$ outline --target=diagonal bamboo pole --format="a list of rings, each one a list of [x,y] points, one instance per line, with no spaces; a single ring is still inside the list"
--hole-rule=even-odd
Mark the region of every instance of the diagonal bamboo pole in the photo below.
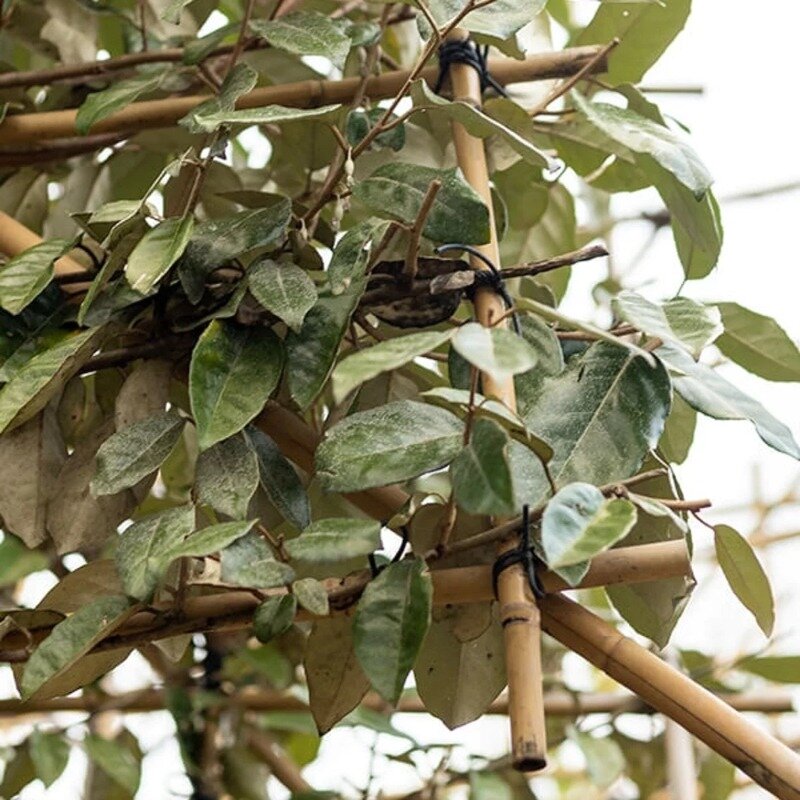
[[[236,107],[246,109],[276,104],[294,107],[309,107],[350,102],[361,88],[362,77],[357,76],[340,80],[314,80],[258,88],[240,98]],[[524,60],[498,59],[491,61],[492,75],[502,84],[571,76],[585,67],[602,49],[594,45],[532,55]],[[194,95],[136,102],[91,126],[91,133],[124,133],[172,126],[201,103],[209,99],[209,95]],[[77,108],[7,116],[0,125],[0,145],[17,145],[75,136]],[[398,70],[381,74],[366,81],[365,96],[374,100],[392,97],[405,85],[409,71]],[[429,67],[419,76],[431,84],[436,80],[439,68]],[[591,70],[600,74],[607,67],[603,58]]]
[[[512,763],[516,769],[524,771],[541,770],[546,764],[546,739],[542,685],[539,612],[521,564],[515,564],[503,570],[499,575],[497,585],[500,616],[503,627],[509,699]],[[452,131],[458,163],[467,181],[483,199],[489,211],[490,221],[490,242],[478,248],[499,269],[500,257],[484,142],[470,134],[457,122],[453,122]],[[482,99],[480,76],[471,65],[453,62],[449,71],[453,97],[480,108]],[[505,307],[499,295],[491,288],[479,288],[473,299],[477,319],[483,326],[494,326],[504,316]],[[512,410],[516,410],[516,398],[513,377],[499,382],[487,373],[480,375],[484,395],[496,397]],[[519,537],[515,534],[499,545],[498,556],[510,551],[519,546]],[[447,38],[456,41],[468,38],[467,31],[457,29]],[[483,270],[488,269],[479,259],[471,258],[472,269]]]
[[[757,783],[782,800],[800,800],[800,758],[787,747],[758,728],[713,695],[655,655],[625,637],[613,627],[576,603],[558,595],[548,595],[541,602],[543,627],[545,631],[635,693],[651,706],[677,722],[747,774]]]

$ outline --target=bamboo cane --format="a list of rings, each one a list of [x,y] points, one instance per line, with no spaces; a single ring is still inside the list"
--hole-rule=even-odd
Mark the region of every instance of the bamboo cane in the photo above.
[[[89,691],[82,695],[25,701],[17,699],[0,699],[0,717],[11,717],[59,712],[88,713],[115,711],[134,713],[159,711],[166,707],[167,697],[163,689],[151,688],[118,695],[103,695]],[[554,690],[544,694],[545,712],[550,716],[573,717],[595,714],[654,714],[654,709],[632,693],[625,691],[594,693],[574,693]],[[308,711],[307,702],[295,695],[252,686],[243,688],[225,697],[225,702],[242,710],[266,712],[275,711]],[[716,696],[727,705],[739,712],[770,714],[792,713],[796,710],[791,693],[784,690],[735,694],[721,694]],[[425,706],[418,696],[404,695],[393,710],[377,693],[369,692],[360,705],[375,711],[405,713],[426,713]],[[504,694],[492,702],[485,713],[495,715],[508,715],[508,697]]]
[[[545,631],[635,693],[651,706],[677,722],[743,771],[764,788],[783,800],[800,800],[800,758],[787,747],[745,719],[712,694],[656,656],[621,634],[613,627],[579,605],[559,595],[548,595],[541,602],[543,627]]]
[[[42,238],[9,215],[4,212],[0,211],[0,252],[9,256],[13,256],[42,242]],[[55,274],[61,276],[83,274],[87,272],[86,268],[77,261],[69,256],[63,256],[55,262]],[[76,286],[85,289],[85,284],[75,284],[68,287],[74,291]]]
[[[261,601],[251,591],[237,590],[185,598],[179,622],[165,624],[148,611],[135,614],[111,637],[97,645],[100,650],[114,649],[170,637],[181,633],[215,630],[236,630],[250,627],[255,610]],[[687,550],[682,540],[615,549],[599,555],[593,561],[578,588],[587,588],[618,583],[635,583],[688,575],[692,571]],[[491,568],[487,565],[436,570],[432,572],[434,604],[438,606],[487,602],[493,599]],[[45,626],[25,632],[18,630],[11,631],[1,640],[0,661],[23,660],[27,657],[26,645],[31,640],[40,641],[48,635],[53,626]],[[559,576],[549,571],[542,571],[540,578],[543,586],[549,591],[560,591],[569,588]],[[353,576],[344,586],[345,593],[349,590],[351,599],[356,598],[369,579],[369,574]],[[341,579],[328,579],[324,584],[333,597],[343,596]],[[308,621],[315,618],[307,610],[299,609],[296,621]],[[287,593],[285,588],[262,591],[262,596],[277,596]],[[170,606],[162,606],[155,610],[169,611]],[[332,613],[348,613],[349,607]],[[13,655],[21,649],[22,655],[18,658]]]
[[[497,583],[500,617],[503,626],[510,712],[512,763],[517,770],[534,771],[545,767],[547,750],[542,690],[539,610],[532,596],[525,573],[519,563],[501,571]],[[471,135],[457,122],[453,122],[452,131],[458,163],[467,181],[483,199],[489,211],[491,241],[479,248],[494,265],[500,266],[500,256],[493,210],[487,162],[483,141]],[[482,94],[479,75],[473,67],[462,63],[455,63],[450,66],[449,76],[454,98],[481,107]],[[488,288],[481,288],[475,294],[474,303],[477,320],[484,326],[494,326],[505,312],[503,302],[496,292]],[[497,382],[491,375],[483,373],[481,379],[484,395],[496,397],[512,410],[517,409],[513,377]],[[498,546],[498,556],[510,551],[519,545],[519,536],[513,536]],[[449,38],[456,41],[468,38],[467,31],[456,29]],[[482,270],[488,268],[479,260],[474,258],[470,261],[473,269]]]
[[[236,107],[246,109],[276,104],[294,107],[314,107],[329,104],[348,103],[360,89],[363,78],[356,76],[339,80],[312,80],[258,88],[240,98]],[[523,60],[494,59],[489,63],[493,76],[501,85],[575,75],[601,50],[595,45],[533,55]],[[132,132],[172,126],[201,103],[209,99],[207,94],[135,102],[91,127],[91,133],[111,133]],[[7,116],[0,125],[0,145],[16,145],[75,136],[77,108]],[[375,100],[394,96],[404,85],[409,75],[408,71],[396,70],[371,78],[366,82],[365,96]],[[438,67],[429,67],[419,76],[430,83],[436,83]],[[606,65],[602,59],[594,70],[602,73]]]

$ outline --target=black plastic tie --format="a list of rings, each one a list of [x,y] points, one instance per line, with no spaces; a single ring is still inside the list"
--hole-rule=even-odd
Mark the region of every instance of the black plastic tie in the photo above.
[[[489,45],[480,48],[472,39],[463,39],[446,41],[440,46],[438,55],[439,65],[439,74],[433,90],[439,94],[452,64],[466,64],[472,67],[479,75],[481,91],[491,88],[501,96],[507,97],[508,95],[504,87],[495,80],[489,71],[487,60]]]

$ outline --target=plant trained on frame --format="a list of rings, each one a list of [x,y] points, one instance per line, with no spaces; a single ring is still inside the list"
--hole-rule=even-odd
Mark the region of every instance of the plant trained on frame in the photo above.
[[[774,320],[736,304],[696,302],[681,290],[713,272],[724,235],[710,175],[687,138],[636,85],[687,21],[689,0],[599,4],[587,25],[576,23],[566,2],[479,0],[418,3],[127,1],[111,6],[21,0],[6,14],[0,94],[9,105],[0,136],[0,522],[0,580],[6,589],[0,625],[0,661],[11,663],[24,710],[82,689],[87,710],[115,707],[102,679],[136,651],[159,676],[195,797],[267,797],[265,773],[271,770],[297,797],[317,796],[285,753],[303,765],[316,757],[317,737],[342,722],[407,737],[406,761],[426,748],[391,725],[412,677],[420,705],[452,728],[482,717],[510,681],[517,634],[536,647],[527,682],[561,685],[560,660],[592,633],[563,633],[575,604],[553,596],[574,586],[590,630],[600,613],[664,648],[690,596],[689,523],[708,503],[683,498],[675,468],[687,458],[698,413],[720,420],[748,420],[766,445],[797,460],[800,450],[786,424],[708,365],[711,351],[773,382],[800,379],[799,349]],[[561,311],[572,270],[608,254],[602,241],[615,194],[655,187],[674,239],[675,297],[661,298],[610,272],[593,294],[607,326]],[[591,782],[606,788],[624,773],[646,797],[665,783],[662,772],[641,767],[661,746],[551,723],[549,745],[570,739],[585,753]],[[723,574],[769,638],[775,607],[767,578],[747,539],[725,524],[712,534]],[[81,743],[95,772],[87,797],[133,797],[140,782],[141,746],[124,727],[112,737],[93,730]],[[0,795],[11,796],[37,776],[50,786],[64,771],[72,742],[63,729],[44,726],[8,753]],[[505,762],[470,773],[444,761],[440,771],[455,783],[469,779],[474,798],[533,796]],[[702,780],[723,798],[734,767],[704,750]],[[482,69],[483,45],[491,46],[484,97],[461,93],[465,74]],[[570,39],[564,51],[524,55],[552,27]],[[247,708],[247,693],[266,689],[281,700],[263,718]],[[52,587],[32,608],[13,589],[46,577]],[[508,632],[513,591],[522,591],[526,633]],[[768,678],[781,666],[754,656],[739,668]],[[750,772],[772,789],[783,780],[763,764]],[[583,200],[593,217],[579,227],[575,206]],[[539,760],[512,752],[514,767],[529,768]],[[538,606],[547,633],[539,665]]]

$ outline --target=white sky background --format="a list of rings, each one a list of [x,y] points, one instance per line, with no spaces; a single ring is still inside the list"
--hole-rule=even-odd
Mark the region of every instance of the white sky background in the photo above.
[[[654,95],[662,110],[691,128],[691,141],[715,177],[717,197],[800,179],[797,120],[795,115],[797,35],[800,30],[800,5],[786,0],[763,0],[758,5],[696,0],[687,27],[644,81],[649,85],[703,85],[704,96]],[[798,256],[798,211],[800,191],[762,199],[722,204],[725,243],[718,269],[702,283],[686,287],[685,294],[703,300],[731,300],[775,317],[795,340],[800,339]],[[767,496],[777,498],[800,472],[798,465],[764,446],[748,423],[701,420],[693,453],[677,472],[688,498],[709,497],[719,509],[750,500],[753,488],[752,467],[758,464]],[[702,559],[712,545],[711,532],[695,524],[696,569],[700,584],[672,639],[676,645],[730,656],[764,646],[764,639],[746,611],[742,610],[719,575],[710,577]],[[171,722],[165,714],[129,716],[128,722],[146,749],[155,748],[145,762],[140,800],[160,800],[185,794]],[[800,653],[800,609],[797,573],[800,562],[800,542],[774,546],[762,554],[776,594],[778,610],[773,652]],[[305,774],[317,788],[343,788],[342,778],[361,786],[367,775],[372,733],[338,728],[323,741],[320,758]],[[419,715],[396,716],[394,722],[423,741],[464,743],[473,751],[496,757],[508,751],[507,721],[490,717],[451,733],[435,720]],[[730,365],[723,374],[762,402],[800,436],[800,386],[765,382]],[[679,286],[681,273],[669,230],[663,230],[635,274],[637,281],[656,280],[641,290],[654,300],[669,297]],[[47,791],[36,781],[22,794],[24,800],[80,798],[83,760],[75,751],[66,774]],[[633,258],[650,230],[646,223],[620,226],[612,245],[620,269]],[[568,300],[570,308],[584,311],[591,287],[606,275],[602,265],[576,266]],[[620,197],[614,208],[619,217],[659,208],[660,202],[654,192]],[[414,772],[404,767],[383,765],[381,783],[393,792],[414,788]],[[726,521],[748,533],[748,516],[723,515],[716,511],[706,514],[709,521]],[[799,529],[797,508],[778,519],[778,530]],[[578,689],[587,677],[576,656],[571,677]],[[143,679],[137,668],[126,670],[125,689]],[[396,753],[404,749],[402,741],[383,738],[382,744]],[[739,795],[754,800],[771,796],[755,788]],[[424,777],[435,763],[433,757],[419,766]],[[556,799],[557,795],[540,786],[542,800]],[[18,740],[0,731],[1,741]],[[274,797],[286,796],[277,788]]]

